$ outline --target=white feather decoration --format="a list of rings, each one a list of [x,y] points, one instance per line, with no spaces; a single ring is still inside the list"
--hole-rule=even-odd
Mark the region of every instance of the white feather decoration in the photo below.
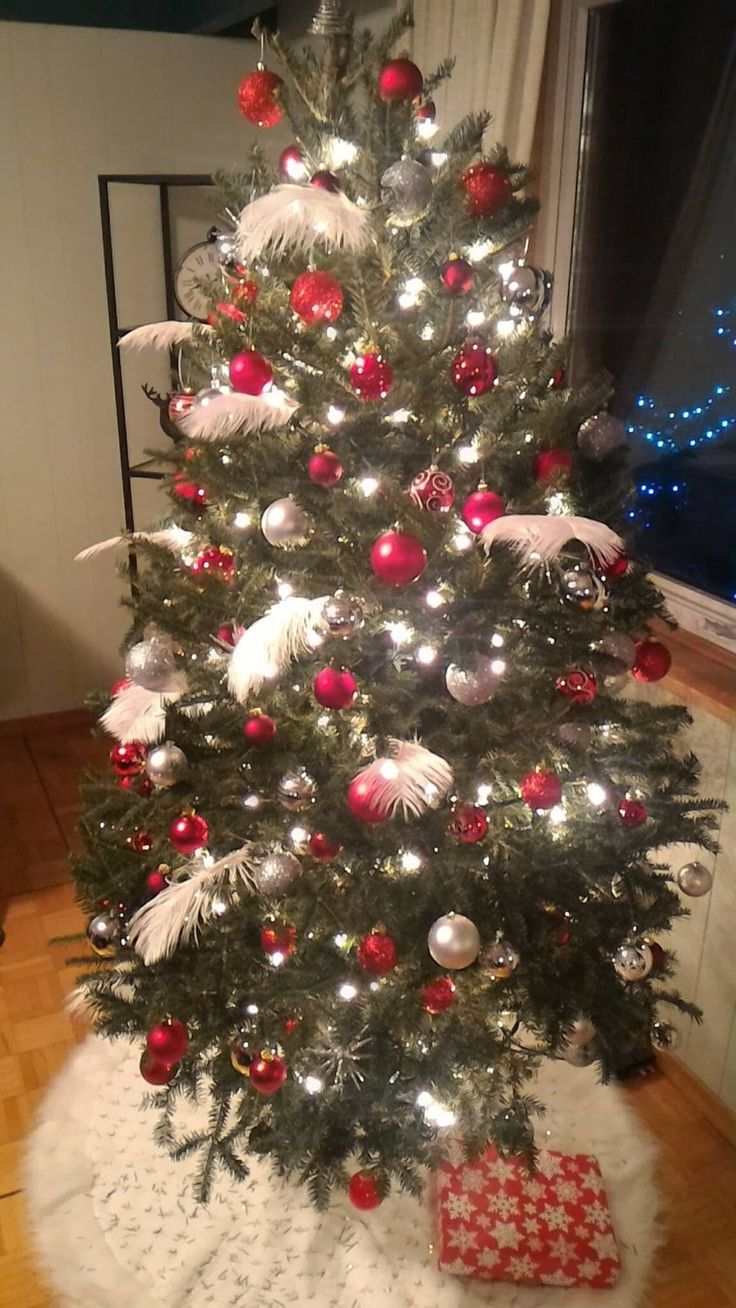
[[[175,673],[165,693],[149,690],[134,683],[123,687],[116,695],[100,719],[103,729],[123,743],[137,741],[153,744],[164,738],[167,706],[177,701],[186,690],[186,679],[183,673]]]
[[[215,861],[206,857],[192,862],[177,871],[176,876],[183,878],[173,882],[132,916],[127,935],[145,964],[149,965],[171,956],[179,944],[197,937],[201,926],[211,918],[216,900],[226,883],[232,885],[239,882],[253,888],[252,873],[257,861],[254,855],[257,847],[250,843]]]
[[[428,750],[417,741],[406,741],[390,738],[388,757],[380,757],[359,772],[354,780],[361,779],[363,792],[372,807],[386,817],[390,817],[399,809],[407,816],[418,816],[427,809],[435,806],[451,787],[453,779],[452,771],[446,760]]]
[[[482,529],[480,538],[488,554],[494,544],[507,544],[521,557],[524,565],[531,569],[544,566],[556,559],[567,542],[573,538],[585,545],[590,555],[602,563],[610,563],[623,552],[624,542],[613,530],[601,522],[583,517],[552,515],[508,515],[499,517]]]
[[[121,545],[130,546],[138,542],[150,543],[167,549],[174,553],[181,553],[190,545],[194,534],[176,525],[156,531],[144,532],[134,532],[109,538],[84,549],[75,556],[74,562],[85,562],[95,558],[99,555]]]
[[[67,995],[64,1001],[64,1007],[69,1015],[76,1018],[90,1020],[94,1018],[97,1011],[93,996],[88,991],[85,985],[80,983]]]
[[[158,349],[170,349],[192,341],[195,325],[199,330],[208,332],[212,329],[206,325],[189,321],[170,320],[142,325],[126,333],[119,341],[119,348],[126,350],[140,350],[148,347]]]
[[[276,387],[258,396],[226,391],[208,400],[206,405],[195,405],[178,423],[187,436],[212,441],[240,433],[274,429],[286,425],[300,405]]]
[[[306,252],[321,241],[329,250],[342,249],[349,253],[359,253],[366,245],[370,230],[367,210],[357,205],[340,192],[333,193],[308,185],[282,184],[248,204],[240,214],[237,233],[239,255],[246,264],[269,248],[274,254]]]
[[[250,695],[259,691],[266,680],[276,678],[285,672],[294,659],[317,648],[322,641],[315,630],[328,595],[312,600],[292,596],[272,606],[264,616],[245,630],[236,643],[230,663],[229,674],[229,687],[236,699],[243,704]]]

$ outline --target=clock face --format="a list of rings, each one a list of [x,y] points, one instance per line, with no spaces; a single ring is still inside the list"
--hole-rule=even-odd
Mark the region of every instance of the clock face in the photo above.
[[[193,246],[183,254],[174,274],[174,291],[177,302],[182,310],[189,316],[202,322],[206,321],[209,308],[208,298],[200,287],[200,283],[210,281],[221,274],[221,267],[217,257],[216,247],[213,242],[203,241]]]

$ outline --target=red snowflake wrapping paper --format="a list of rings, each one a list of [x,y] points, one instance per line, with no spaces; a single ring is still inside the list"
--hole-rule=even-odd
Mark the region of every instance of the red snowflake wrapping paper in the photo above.
[[[522,1159],[501,1159],[492,1147],[476,1162],[445,1163],[438,1172],[439,1264],[442,1271],[473,1278],[533,1285],[602,1289],[611,1288],[619,1275],[619,1258],[599,1165],[594,1156],[564,1154],[551,1150],[540,1150],[536,1173],[530,1173]]]

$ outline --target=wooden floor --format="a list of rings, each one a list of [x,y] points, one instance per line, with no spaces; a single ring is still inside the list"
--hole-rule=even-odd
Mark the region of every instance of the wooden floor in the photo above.
[[[23,1142],[46,1087],[84,1030],[63,1011],[63,998],[73,985],[73,972],[64,965],[70,947],[50,943],[53,938],[77,930],[82,924],[68,880],[67,859],[76,809],[74,772],[104,752],[98,741],[90,743],[86,728],[73,720],[67,725],[0,735],[0,821],[3,825],[3,857],[12,897],[5,905],[6,942],[0,951],[0,1308],[52,1308],[55,1301],[35,1267],[24,1224],[21,1160]],[[655,1075],[626,1086],[627,1096],[661,1143],[660,1182],[667,1201],[667,1240],[658,1261],[651,1290],[643,1308],[736,1308],[736,1153],[732,1119],[716,1111],[694,1082],[666,1062]]]

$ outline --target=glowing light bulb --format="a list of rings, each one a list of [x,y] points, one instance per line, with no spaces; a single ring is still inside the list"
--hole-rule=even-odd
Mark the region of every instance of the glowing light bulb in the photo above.
[[[358,147],[355,143],[339,137],[331,137],[327,144],[327,162],[329,168],[339,168],[354,162],[358,154]]]
[[[399,775],[399,769],[397,765],[394,761],[389,759],[390,760],[384,760],[379,770],[383,779],[391,781],[396,780]]]
[[[475,263],[481,261],[493,252],[493,242],[489,240],[479,240],[474,242],[466,248],[465,253],[469,261]]]
[[[608,797],[608,793],[604,787],[596,782],[590,782],[587,786],[587,795],[590,802],[594,806],[599,807],[606,803]]]
[[[439,151],[431,151],[429,158],[433,166],[439,168],[446,162],[448,157],[447,153]]]
[[[277,951],[270,954],[268,958],[270,965],[276,968],[280,967],[284,963],[286,956],[284,953]]]
[[[304,1079],[304,1087],[307,1093],[311,1095],[315,1095],[321,1093],[323,1089],[323,1083],[321,1079],[313,1075],[307,1075]]]
[[[326,414],[327,421],[334,426],[339,426],[344,420],[346,415],[345,410],[337,406],[331,404],[328,407]]]
[[[490,666],[493,673],[497,676],[502,676],[506,671],[507,665],[505,660],[498,658],[492,660]]]
[[[517,327],[515,323],[511,318],[497,320],[496,326],[496,334],[503,338],[511,336]]]
[[[309,832],[306,828],[299,826],[295,826],[290,830],[289,835],[292,842],[296,845],[302,845],[306,843],[309,837]]]
[[[470,444],[458,448],[457,453],[457,457],[458,461],[465,465],[471,465],[479,462],[479,455],[478,451],[474,445]]]
[[[504,636],[497,632],[491,636],[490,644],[495,648],[499,648],[503,647],[504,643]]]
[[[472,328],[481,327],[486,321],[486,314],[481,310],[470,310],[466,315],[466,323]]]
[[[413,628],[402,621],[397,621],[386,624],[386,629],[389,633],[394,644],[398,646],[405,644],[413,637]]]
[[[359,481],[360,490],[364,497],[369,498],[378,490],[380,482],[374,477],[366,476]]]
[[[338,333],[336,328],[332,326],[329,326],[325,328],[324,334],[327,340],[334,341],[337,337]]]
[[[341,999],[346,1002],[351,1002],[358,996],[358,990],[356,986],[350,982],[346,982],[341,984],[338,990],[338,994]]]
[[[421,340],[428,341],[433,339],[435,335],[435,327],[433,323],[429,322],[424,324],[419,333]]]
[[[241,530],[246,529],[252,525],[252,520],[249,514],[243,511],[239,511],[235,516],[233,522],[234,527]]]
[[[516,269],[515,261],[509,260],[503,262],[498,265],[498,271],[504,282],[507,282]]]
[[[567,821],[567,815],[565,809],[562,805],[556,805],[551,809],[549,811],[549,819],[551,824],[555,826],[563,824]],[[543,814],[545,810],[538,810]]]
[[[474,541],[474,536],[467,528],[459,526],[452,538],[452,545],[456,551],[461,552],[471,548]]]
[[[492,785],[488,784],[480,784],[477,789],[476,800],[479,805],[484,806],[488,804],[492,794]]]
[[[432,609],[437,609],[444,606],[445,600],[440,591],[436,590],[431,590],[426,593],[425,600],[428,607]]]
[[[416,123],[416,135],[421,139],[427,141],[432,139],[439,129],[437,124],[433,121],[429,119],[422,119]]]
[[[412,417],[411,413],[408,409],[402,408],[404,409],[399,409],[386,416],[385,420],[386,422],[400,425],[409,421]]]
[[[277,580],[277,593],[280,599],[284,600],[293,595],[293,587],[288,581]]]
[[[416,872],[422,867],[423,861],[421,857],[413,851],[401,851],[400,860],[401,868],[406,872]]]
[[[335,945],[340,949],[345,949],[348,943],[349,938],[346,933],[338,933],[333,938]]]
[[[556,492],[547,497],[546,503],[549,515],[554,516],[560,515],[564,516],[572,514],[573,506],[568,496],[563,492]]]
[[[430,666],[436,661],[437,655],[437,650],[433,647],[427,644],[423,644],[418,647],[415,654],[416,661],[422,665],[426,666]]]

